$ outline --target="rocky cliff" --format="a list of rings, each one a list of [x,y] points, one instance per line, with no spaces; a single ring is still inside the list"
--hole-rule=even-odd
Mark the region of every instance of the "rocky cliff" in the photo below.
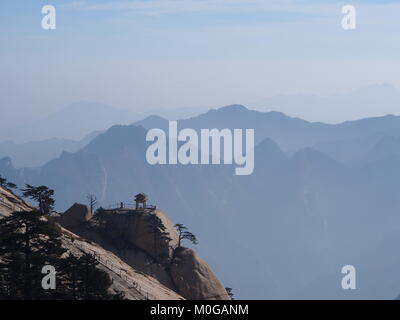
[[[63,214],[54,214],[50,217],[61,225],[63,246],[74,255],[79,256],[86,252],[93,254],[100,263],[98,267],[107,272],[112,280],[111,292],[124,292],[126,299],[137,300],[147,299],[154,300],[172,300],[183,299],[206,300],[216,299],[225,300],[230,298],[224,287],[208,265],[191,249],[179,247],[179,237],[173,223],[162,211],[154,209],[137,210],[122,208],[111,210],[99,210],[94,217],[88,207],[82,204],[75,203]],[[0,218],[11,214],[15,211],[31,210],[34,208],[9,190],[0,187]]]
[[[159,280],[134,268],[122,260],[117,256],[99,245],[84,238],[62,227],[62,245],[71,253],[76,256],[80,256],[84,253],[89,253],[95,256],[99,262],[99,268],[107,272],[112,281],[110,289],[111,293],[119,292],[123,292],[126,299],[135,300],[143,300],[147,299],[154,300],[180,300],[185,298],[163,285]],[[15,211],[31,210],[33,207],[21,199],[11,191],[0,187],[0,218],[11,214]],[[86,207],[81,205],[74,205],[69,214],[73,221],[80,221],[80,219],[85,219],[85,215],[80,215]]]
[[[13,211],[16,211],[31,210],[31,206],[23,200],[14,194],[12,191],[5,188],[0,187],[0,218],[3,217],[10,215]]]
[[[178,247],[179,237],[171,220],[161,211],[157,209],[144,209],[138,210],[123,207],[109,210],[99,209],[95,216],[91,216],[89,208],[83,205],[75,204],[58,218],[58,222],[76,234],[97,244],[108,251],[112,252],[131,267],[158,280],[161,284],[187,299],[200,300],[229,300],[230,298],[222,284],[207,264],[191,249]]]

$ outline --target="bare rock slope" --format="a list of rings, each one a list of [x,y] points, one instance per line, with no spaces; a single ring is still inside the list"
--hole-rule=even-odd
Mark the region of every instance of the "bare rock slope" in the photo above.
[[[173,260],[170,272],[174,282],[177,287],[179,292],[187,299],[206,300],[229,300],[230,298],[227,293],[226,290],[222,284],[212,271],[205,261],[200,258],[194,250],[187,248],[181,248],[176,251],[174,262]]]
[[[13,211],[31,210],[31,206],[23,200],[16,195],[10,190],[0,187],[0,218],[3,217],[10,215]]]
[[[200,300],[229,300],[230,298],[221,282],[206,263],[191,249],[178,247],[179,237],[171,220],[161,211],[156,208],[139,210],[121,207],[116,209],[100,210],[90,220],[82,219],[80,224],[70,228],[72,232],[96,243],[115,254],[123,261],[135,269],[155,278],[162,284],[187,299]],[[59,220],[60,224],[69,223],[75,215],[74,210],[79,210],[76,204],[61,216]]]
[[[183,297],[164,285],[157,279],[134,268],[122,260],[116,255],[97,244],[86,239],[62,227],[62,245],[71,253],[76,256],[80,256],[84,253],[89,253],[95,256],[99,263],[99,268],[105,271],[112,280],[112,284],[110,288],[110,292],[123,292],[126,299],[137,300],[143,300],[147,299],[154,300],[180,300],[184,299]],[[13,212],[18,211],[32,210],[34,208],[21,199],[11,191],[0,187],[0,218],[11,215]],[[72,216],[75,223],[80,219],[74,219],[78,217],[85,221],[86,215],[77,214],[75,211]],[[74,205],[73,207],[80,213],[84,212],[82,205]]]
[[[112,281],[111,292],[123,292],[126,299],[135,300],[183,300],[184,298],[172,290],[166,287],[156,279],[133,268],[111,252],[106,250],[97,244],[86,240],[64,229],[62,241],[64,246],[73,254],[78,256],[85,252],[94,255],[100,263],[98,267],[108,273]]]

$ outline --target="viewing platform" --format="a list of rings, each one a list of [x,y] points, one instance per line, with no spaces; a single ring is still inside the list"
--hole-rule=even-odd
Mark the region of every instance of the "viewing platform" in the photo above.
[[[116,204],[113,204],[102,210],[105,212],[123,214],[133,214],[136,212],[153,211],[157,209],[155,205],[147,205],[147,201],[148,199],[147,195],[143,193],[140,193],[135,196],[135,202],[134,204],[121,202]]]

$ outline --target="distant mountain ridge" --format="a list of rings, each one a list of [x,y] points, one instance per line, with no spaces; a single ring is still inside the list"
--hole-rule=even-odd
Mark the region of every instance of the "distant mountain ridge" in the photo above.
[[[97,136],[87,146],[76,152],[66,152],[37,169],[15,169],[9,159],[0,160],[0,174],[17,183],[45,184],[55,189],[59,209],[64,210],[73,201],[83,202],[87,193],[96,194],[102,206],[121,201],[129,201],[135,192],[145,191],[171,215],[172,220],[187,223],[200,240],[199,251],[223,281],[233,286],[239,298],[299,298],[311,296],[323,298],[369,298],[374,296],[392,298],[398,295],[400,283],[395,273],[397,260],[391,256],[400,237],[399,197],[400,181],[399,155],[396,141],[382,144],[383,151],[376,160],[369,153],[379,146],[381,139],[400,136],[400,118],[395,116],[379,117],[333,125],[312,123],[276,112],[264,113],[250,110],[238,104],[215,110],[178,122],[179,128],[254,128],[256,133],[255,170],[251,176],[235,176],[230,165],[151,166],[146,162],[145,154],[148,144],[145,140],[146,129],[158,127],[166,130],[167,121],[159,117],[150,117],[132,125],[118,125]],[[340,277],[341,266],[353,263],[370,272],[363,276],[365,284],[350,295],[331,287],[332,281]],[[352,162],[340,158],[341,141],[346,142],[349,149],[360,141],[364,141],[353,157],[364,160]],[[375,283],[377,269],[383,282]],[[384,251],[378,249],[384,245],[391,249]]]
[[[400,116],[389,115],[381,117],[377,117],[345,122],[337,124],[329,124],[318,122],[310,122],[297,118],[289,117],[283,113],[274,111],[266,112],[251,110],[242,105],[233,105],[216,109],[212,109],[207,112],[191,118],[178,121],[178,128],[192,128],[198,130],[202,128],[216,128],[220,129],[227,128],[250,128],[255,130],[256,134],[256,143],[260,142],[266,138],[270,138],[278,143],[281,148],[287,153],[291,154],[305,147],[310,147],[323,142],[330,142],[353,139],[358,139],[376,134],[393,136],[400,134]],[[157,116],[152,116],[134,123],[147,129],[158,128],[168,131],[168,120],[162,118]]]
[[[61,139],[55,138],[38,141],[34,141],[18,144],[11,141],[6,141],[0,144],[0,158],[5,157],[10,157],[14,165],[19,168],[28,167],[38,167],[44,164],[50,160],[59,156],[64,151],[71,152],[75,152],[84,147],[101,132],[99,131],[93,131],[81,140],[77,141],[66,139]]]
[[[400,96],[400,92],[393,84],[384,83],[365,86],[349,92],[340,93],[328,95],[302,94],[282,94],[273,96],[253,103],[249,103],[250,106],[259,110],[266,111],[274,110],[283,112],[292,116],[299,116],[310,121],[317,121],[331,123],[340,123],[347,120],[354,120],[371,117],[375,117],[384,114],[399,114]]]
[[[94,131],[100,130],[104,130],[115,124],[127,124],[133,121],[140,119],[139,115],[130,111],[114,108],[110,106],[99,103],[81,101],[69,105],[57,112],[53,113],[39,121],[12,128],[0,128],[0,136],[2,141],[11,140],[17,143],[21,143],[30,141],[45,140],[51,138],[56,138],[74,140],[79,141],[85,136]]]

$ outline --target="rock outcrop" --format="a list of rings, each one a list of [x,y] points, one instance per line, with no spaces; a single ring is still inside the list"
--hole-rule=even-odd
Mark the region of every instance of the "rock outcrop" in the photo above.
[[[113,292],[123,292],[126,298],[135,300],[146,299],[172,299],[221,300],[230,299],[224,287],[206,263],[192,249],[178,248],[179,237],[171,220],[161,210],[151,209],[139,210],[127,209],[101,210],[93,217],[88,207],[82,204],[76,203],[62,215],[53,215],[49,217],[61,225],[63,246],[74,255],[79,256],[85,252],[93,254],[99,262],[99,268],[108,273],[113,283],[109,290]],[[11,214],[15,211],[30,210],[34,208],[9,190],[0,187],[0,218]]]
[[[99,262],[99,268],[107,273],[112,281],[112,284],[109,289],[110,293],[115,293],[120,292],[124,293],[125,299],[134,300],[183,300],[184,298],[174,291],[166,287],[155,278],[149,275],[139,271],[127,264],[116,255],[97,244],[86,240],[65,229],[62,229],[62,241],[63,245],[71,253],[76,256],[80,256],[84,253],[88,253],[94,255]]]
[[[222,284],[210,268],[192,249],[178,248],[179,236],[172,222],[162,211],[155,209],[145,209],[138,210],[122,207],[108,210],[101,209],[89,221],[68,228],[73,232],[98,244],[102,247],[116,254],[119,258],[132,267],[146,274],[155,278],[163,285],[187,299],[206,300],[229,300],[230,298]]]
[[[92,215],[89,208],[85,205],[77,203],[76,203],[70,207],[67,211],[58,218],[55,220],[58,222],[63,226],[66,228],[73,228],[78,226],[81,225],[87,221],[91,219]]]
[[[62,227],[61,228],[61,239],[63,247],[69,250],[67,252],[79,257],[84,253],[89,253],[95,256],[99,263],[98,267],[107,273],[113,284],[109,287],[110,293],[122,292],[126,299],[135,300],[180,300],[184,299],[181,295],[162,284],[159,280],[132,267],[117,256],[97,243],[92,242]],[[33,206],[30,205],[9,190],[0,187],[0,218],[8,216],[17,211],[28,211],[33,210]],[[73,210],[72,215],[73,219],[70,220],[66,219],[67,223],[72,222],[72,225],[87,219],[83,205],[74,205],[77,211]]]
[[[155,260],[162,263],[166,263],[172,259],[174,248],[179,244],[178,235],[173,224],[164,213],[159,210],[153,210],[135,211],[122,209],[114,211],[111,210],[99,211],[94,220],[96,224],[101,226],[100,232],[118,247],[123,248],[131,245],[144,251]]]
[[[170,269],[171,276],[178,290],[186,299],[195,300],[231,300],[226,290],[222,284],[205,261],[200,258],[194,250],[187,248],[180,248],[176,250],[174,259]]]

